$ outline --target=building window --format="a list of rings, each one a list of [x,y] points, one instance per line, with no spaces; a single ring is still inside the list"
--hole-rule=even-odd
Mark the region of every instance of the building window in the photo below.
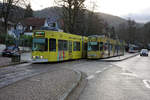
[[[32,26],[30,26],[30,31],[32,31]]]

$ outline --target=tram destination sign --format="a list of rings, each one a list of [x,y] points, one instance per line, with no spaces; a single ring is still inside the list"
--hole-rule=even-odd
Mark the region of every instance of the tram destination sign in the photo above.
[[[44,37],[45,36],[45,32],[40,31],[42,32],[37,31],[39,32],[34,32],[34,36],[37,37]]]

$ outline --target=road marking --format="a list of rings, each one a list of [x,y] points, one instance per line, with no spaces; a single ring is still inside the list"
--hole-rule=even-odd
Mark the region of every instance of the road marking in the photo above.
[[[119,73],[123,75],[124,75],[137,77],[137,75],[132,73]]]
[[[17,65],[20,67],[21,66],[22,67],[31,65],[31,63],[26,63],[22,64]]]
[[[94,75],[91,75],[86,78],[89,80],[95,77]]]
[[[107,67],[103,68],[103,70],[104,71],[110,68],[111,67]]]
[[[108,68],[103,68],[103,70],[106,70]]]
[[[150,86],[148,82],[150,82],[149,80],[143,80],[143,82],[147,88],[150,88]]]
[[[106,66],[105,69],[104,67],[102,71],[99,70],[94,73],[97,74],[98,74],[108,69],[110,67],[107,68]],[[94,78],[96,76],[93,75],[88,76],[86,79],[88,79],[89,80]]]
[[[96,71],[95,73],[97,74],[103,72],[101,71]]]
[[[41,81],[38,79],[31,79],[31,81],[37,82]]]

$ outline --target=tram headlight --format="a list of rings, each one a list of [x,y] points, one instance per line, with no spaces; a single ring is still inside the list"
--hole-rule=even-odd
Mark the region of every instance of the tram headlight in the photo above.
[[[33,59],[37,58],[35,57],[37,56],[32,56]]]
[[[40,56],[40,59],[43,59],[43,56]]]

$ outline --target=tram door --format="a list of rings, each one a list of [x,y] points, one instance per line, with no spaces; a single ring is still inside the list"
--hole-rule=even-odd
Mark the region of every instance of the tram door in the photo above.
[[[72,41],[69,41],[69,59],[72,59]]]

